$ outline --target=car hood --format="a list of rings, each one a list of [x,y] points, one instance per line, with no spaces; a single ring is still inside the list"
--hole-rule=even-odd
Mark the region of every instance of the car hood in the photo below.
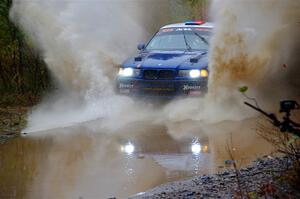
[[[141,52],[140,54],[125,61],[123,65],[125,67],[150,68],[169,69],[179,69],[200,68],[207,67],[208,63],[207,55],[207,51],[195,51],[191,52],[181,51],[151,51],[149,52]]]

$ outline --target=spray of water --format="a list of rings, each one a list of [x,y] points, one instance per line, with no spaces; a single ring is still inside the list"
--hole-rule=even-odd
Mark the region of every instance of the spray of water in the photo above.
[[[29,118],[29,124],[26,131],[36,131],[52,128],[71,125],[75,123],[102,118],[108,127],[114,127],[118,124],[141,120],[155,120],[162,123],[184,121],[189,119],[215,123],[226,120],[241,120],[254,114],[242,105],[244,99],[237,87],[247,85],[250,89],[248,95],[255,97],[265,105],[278,103],[279,98],[295,97],[295,89],[299,85],[297,81],[299,64],[295,56],[299,52],[300,0],[268,0],[264,1],[254,0],[229,1],[216,0],[212,2],[211,14],[215,24],[215,32],[211,42],[210,57],[210,67],[211,71],[208,95],[201,99],[186,99],[173,101],[160,110],[154,110],[146,106],[137,104],[129,98],[114,95],[114,79],[118,66],[126,57],[134,52],[133,46],[138,42],[143,41],[161,25],[170,19],[170,1],[160,1],[156,0],[146,1],[80,1],[76,0],[62,1],[39,1],[15,0],[13,6],[11,14],[13,20],[25,30],[40,50],[49,68],[59,87],[57,94],[47,99],[40,105],[35,108]]]
[[[177,101],[172,103],[167,106],[165,111],[171,120],[194,119],[210,122],[219,122],[225,120],[242,120],[255,114],[243,105],[243,101],[248,100],[239,91],[239,87],[244,86],[249,86],[248,95],[258,100],[262,107],[274,111],[278,110],[278,103],[280,99],[289,98],[296,98],[300,96],[297,91],[299,84],[299,60],[297,53],[299,54],[300,40],[299,36],[300,30],[300,0],[288,0],[286,1],[272,0],[263,1],[259,0],[230,0],[226,1],[218,0],[214,0],[211,6],[211,14],[215,24],[214,35],[211,42],[210,57],[210,65],[211,73],[209,85],[209,93],[205,98],[200,100],[194,99]]]
[[[258,87],[265,85],[269,87],[272,80],[272,86],[276,88],[278,94],[283,96],[288,94],[280,91],[278,85],[289,86],[285,81],[290,71],[299,66],[291,64],[293,60],[298,59],[294,57],[300,41],[298,36],[299,32],[300,8],[300,0],[293,1],[289,0],[285,1],[272,0],[264,1],[221,1],[215,0],[212,6],[212,12],[215,13],[216,27],[215,35],[211,52],[211,63],[213,70],[211,85],[212,89],[218,88],[222,85],[228,87],[244,84],[251,86],[258,92],[265,91]],[[289,66],[287,69],[282,66]]]
[[[168,17],[167,8],[169,1],[162,2],[157,0],[145,1],[80,1],[76,0],[64,1],[51,1],[43,0],[39,1],[15,0],[11,12],[12,19],[22,27],[40,50],[49,69],[59,89],[51,98],[45,99],[43,103],[37,106],[30,115],[28,127],[25,131],[38,131],[53,128],[72,125],[76,123],[92,120],[99,118],[118,117],[123,113],[129,111],[136,113],[140,117],[131,99],[114,95],[114,79],[119,66],[126,57],[132,55],[135,51],[134,46],[149,37]]]

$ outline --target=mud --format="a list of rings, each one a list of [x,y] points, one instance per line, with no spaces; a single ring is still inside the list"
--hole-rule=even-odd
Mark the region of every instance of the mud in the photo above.
[[[64,129],[57,129],[47,133],[44,137],[40,136],[36,137],[24,136],[11,140],[0,145],[1,184],[0,193],[0,198],[28,198],[32,199],[45,198],[107,198],[112,197],[125,198],[140,192],[143,192],[161,184],[203,174],[207,174],[222,170],[226,168],[224,161],[229,158],[225,148],[229,139],[233,139],[232,147],[234,148],[237,160],[241,166],[248,164],[257,157],[271,152],[272,148],[263,140],[255,134],[256,119],[244,121],[244,124],[252,125],[254,129],[243,128],[242,124],[237,122],[224,122],[217,125],[209,126],[193,121],[188,121],[169,124],[168,126],[151,124],[147,122],[140,122],[132,123],[124,128],[111,131],[97,127],[98,121]],[[218,132],[220,128],[225,132]],[[241,142],[248,139],[247,143]]]

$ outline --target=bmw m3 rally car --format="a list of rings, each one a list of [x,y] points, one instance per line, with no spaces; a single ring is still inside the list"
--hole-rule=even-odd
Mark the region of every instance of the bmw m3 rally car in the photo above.
[[[133,96],[176,97],[177,96],[203,96],[207,91],[209,71],[208,66],[208,58],[209,40],[212,33],[213,24],[200,21],[190,21],[185,23],[173,24],[162,27],[147,44],[139,44],[138,48],[141,52],[136,56],[128,59],[124,62],[119,70],[117,81],[117,91],[121,94]]]

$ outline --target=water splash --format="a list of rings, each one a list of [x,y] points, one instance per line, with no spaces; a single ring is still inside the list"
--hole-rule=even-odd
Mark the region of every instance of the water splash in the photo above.
[[[11,13],[12,19],[24,29],[40,50],[50,70],[58,85],[59,90],[57,94],[47,99],[30,113],[28,128],[24,131],[37,131],[43,129],[72,125],[77,123],[100,118],[105,122],[106,127],[113,128],[121,126],[128,122],[147,120],[162,123],[184,121],[189,119],[215,123],[226,120],[241,120],[253,116],[253,113],[243,106],[244,97],[237,91],[239,86],[249,85],[249,95],[255,97],[265,106],[277,103],[280,98],[297,97],[299,68],[297,54],[299,50],[299,14],[300,0],[287,0],[283,2],[278,0],[261,1],[255,0],[236,1],[230,0],[226,1],[216,0],[212,2],[211,14],[215,24],[215,33],[211,41],[210,58],[210,73],[209,94],[201,99],[184,99],[171,102],[161,109],[155,111],[151,105],[139,104],[129,98],[114,95],[114,79],[119,64],[128,56],[134,53],[132,46],[141,41],[145,41],[155,30],[165,23],[170,23],[170,1],[88,1],[24,1],[15,0]]]

